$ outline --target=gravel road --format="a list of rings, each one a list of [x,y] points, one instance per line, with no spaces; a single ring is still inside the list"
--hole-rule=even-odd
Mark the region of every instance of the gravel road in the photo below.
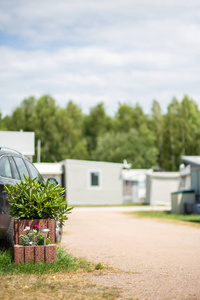
[[[161,299],[200,299],[200,228],[161,222],[154,220],[136,218],[125,212],[133,208],[124,208],[124,210],[117,208],[75,208],[69,218],[64,228],[64,233],[62,243],[69,253],[73,254],[73,256],[86,258],[96,263],[100,263],[113,267],[116,271],[110,272],[101,276],[87,275],[94,284],[116,287],[122,291],[122,299],[156,300]]]

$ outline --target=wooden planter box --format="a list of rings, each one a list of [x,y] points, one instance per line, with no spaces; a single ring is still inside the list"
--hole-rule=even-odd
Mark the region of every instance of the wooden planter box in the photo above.
[[[56,249],[56,245],[54,244],[49,244],[51,245],[41,246],[30,246],[14,245],[14,257],[15,263],[26,263],[30,261],[35,262],[35,263],[44,262],[48,263],[53,261],[57,259]]]
[[[38,262],[47,262],[45,263],[51,262],[57,259],[55,240],[55,220],[53,219],[31,219],[33,220],[27,219],[16,219],[14,222],[14,239],[15,243],[14,248],[14,259],[16,263],[32,261],[37,263]],[[19,245],[21,240],[19,237],[20,235],[25,233],[24,230],[28,225],[32,231],[33,228],[34,230],[34,225],[37,225],[36,224],[40,225],[40,229],[48,228],[50,230],[48,234],[48,236],[50,239],[51,243],[50,245],[42,246],[25,246]]]

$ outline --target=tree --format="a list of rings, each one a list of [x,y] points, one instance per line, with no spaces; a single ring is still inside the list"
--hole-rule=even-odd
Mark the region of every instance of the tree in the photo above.
[[[114,123],[115,127],[114,128],[116,132],[119,131],[128,131],[131,129],[129,128],[134,128],[134,111],[133,107],[125,103],[124,104],[120,103],[119,102],[119,106],[118,110],[115,115],[115,119]]]
[[[0,130],[4,130],[5,131],[6,130],[6,122],[5,121],[6,119],[5,118],[2,118],[2,113],[0,112]],[[7,119],[8,120],[8,119]]]
[[[37,100],[33,97],[29,97],[29,98],[23,100],[19,107],[16,108],[12,114],[10,118],[6,118],[6,123],[9,130],[14,131],[22,129],[22,130],[27,131],[34,131],[34,112],[36,101]]]
[[[86,115],[84,119],[84,134],[87,140],[88,150],[90,157],[95,149],[97,144],[97,138],[106,132],[110,130],[111,126],[111,118],[107,116],[104,107],[104,103],[100,103],[94,107],[90,109],[90,111],[89,115]]]
[[[180,104],[176,98],[173,98],[172,102],[169,104],[166,116],[165,115],[164,126],[164,142],[165,146],[164,151],[165,159],[164,168],[168,170],[175,171],[177,171],[180,164],[181,143],[180,134],[180,124],[179,120],[180,112]]]
[[[154,132],[156,139],[155,147],[156,146],[158,150],[158,163],[161,168],[163,168],[164,164],[164,143],[163,138],[164,122],[164,118],[161,110],[160,105],[155,99],[153,102],[151,112],[152,110],[151,128],[152,132]]]
[[[131,160],[134,167],[141,166],[145,167],[158,163],[161,168],[174,171],[178,170],[181,160],[181,155],[199,155],[200,149],[200,113],[197,104],[186,95],[180,103],[175,97],[168,106],[166,114],[163,115],[158,101],[154,100],[152,106],[151,115],[146,115],[141,106],[137,103],[134,107],[125,103],[120,103],[117,111],[114,117],[110,117],[106,114],[103,103],[100,103],[90,109],[89,114],[83,115],[81,109],[70,100],[65,108],[60,108],[52,97],[48,95],[44,95],[37,100],[33,97],[25,98],[10,116],[3,117],[0,113],[0,130],[15,130],[34,131],[36,139],[36,154],[37,152],[37,140],[41,139],[41,161],[53,162],[62,160],[66,158],[83,159],[91,159],[121,162],[125,158]]]
[[[98,138],[97,148],[94,153],[94,159],[98,160],[122,163],[125,158],[131,165],[132,163],[132,168],[149,168],[156,164],[157,154],[157,149],[149,143],[149,140],[140,135],[138,131],[134,129],[129,130],[131,131],[125,132],[110,132],[106,133]]]
[[[122,104],[120,102],[118,110],[115,116],[115,123],[114,121],[116,131],[124,131],[126,132],[132,128],[134,128],[138,130],[140,130],[140,128],[144,127],[144,125],[148,127],[148,119],[146,115],[145,115],[141,106],[137,103],[134,107],[127,104],[126,103]]]
[[[172,102],[169,104],[167,113],[165,117],[164,128],[164,152],[165,160],[164,164],[166,169],[173,171],[177,171],[181,162],[181,155],[198,155],[200,150],[200,142],[199,138],[200,132],[200,115],[197,104],[191,99],[186,96],[185,95],[181,103],[175,98],[173,98]]]
[[[59,139],[58,156],[60,160],[68,158],[81,159],[87,159],[88,157],[87,148],[87,144],[86,140],[83,136],[83,115],[80,108],[75,104],[71,100],[65,109],[60,108],[57,112],[56,117],[56,124],[59,134]]]
[[[182,144],[181,155],[199,155],[200,149],[200,112],[199,112],[197,104],[191,99],[190,100],[188,96],[184,96],[184,97],[180,105],[180,120],[181,140]]]
[[[41,161],[44,162],[53,162],[57,161],[58,144],[59,138],[59,134],[58,130],[56,126],[56,116],[58,109],[58,108],[55,103],[55,101],[52,97],[48,95],[44,95],[37,101],[34,112],[35,116],[35,123],[34,121],[35,127],[35,132],[36,142],[39,138],[41,141]]]

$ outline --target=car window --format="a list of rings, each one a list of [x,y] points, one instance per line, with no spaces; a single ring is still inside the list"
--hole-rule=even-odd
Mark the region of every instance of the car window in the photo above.
[[[20,180],[20,176],[15,162],[11,156],[10,158],[10,162],[12,167],[14,178]]]
[[[36,168],[30,161],[26,160],[26,164],[27,164],[32,176],[30,177],[35,178],[37,177],[38,181],[41,182],[43,181],[43,179],[39,172]]]
[[[29,176],[29,174],[26,166],[23,159],[19,157],[15,157],[17,156],[13,157],[14,160],[17,166],[18,170],[20,174],[21,179],[25,178],[24,177],[24,175]]]
[[[12,178],[12,174],[9,160],[7,156],[5,156],[1,158],[0,161],[0,176],[5,177],[7,177]]]

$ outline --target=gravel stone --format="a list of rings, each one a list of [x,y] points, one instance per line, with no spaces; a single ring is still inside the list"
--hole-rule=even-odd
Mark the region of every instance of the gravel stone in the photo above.
[[[122,299],[157,300],[172,299],[200,299],[200,228],[186,225],[180,225],[169,223],[161,222],[151,219],[138,218],[114,208],[100,209],[102,208],[74,208],[67,221],[64,227],[64,232],[62,242],[68,252],[77,257],[81,257],[96,263],[107,265],[114,269],[108,273],[104,272],[101,275],[89,274],[88,277],[94,284],[115,287],[121,290],[122,294]],[[129,208],[128,210],[134,210],[134,208]]]

